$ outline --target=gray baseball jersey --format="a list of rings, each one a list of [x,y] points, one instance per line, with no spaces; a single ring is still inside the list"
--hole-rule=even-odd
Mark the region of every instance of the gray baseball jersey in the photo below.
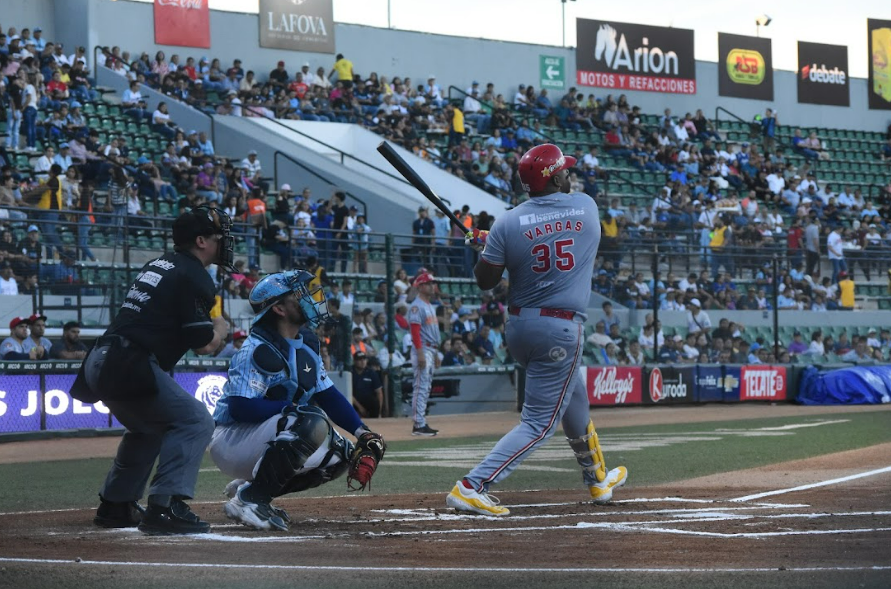
[[[556,194],[533,198],[500,216],[495,222],[488,237],[482,257],[486,263],[505,266],[510,276],[508,299],[510,306],[559,309],[584,313],[589,303],[594,263],[601,237],[598,207],[590,196],[582,193]]]
[[[418,297],[411,304],[408,318],[410,324],[419,324],[421,340],[423,345],[438,346],[440,342],[440,330],[434,308],[430,303],[424,301]]]

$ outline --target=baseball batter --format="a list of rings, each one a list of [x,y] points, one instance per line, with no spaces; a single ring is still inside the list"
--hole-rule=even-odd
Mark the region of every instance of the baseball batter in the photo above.
[[[434,308],[430,303],[436,284],[434,276],[428,272],[422,272],[415,279],[412,286],[417,289],[417,296],[411,304],[408,317],[410,325],[412,345],[411,352],[411,363],[413,370],[413,382],[412,409],[414,422],[412,434],[418,436],[435,436],[438,432],[426,423],[426,410],[432,383],[433,369],[439,367],[440,360],[437,351],[440,341],[440,331]]]
[[[446,501],[449,507],[476,514],[503,516],[510,512],[488,493],[489,486],[506,478],[533,451],[546,442],[560,422],[582,471],[583,480],[596,504],[611,500],[614,487],[624,485],[628,471],[623,465],[608,471],[590,415],[586,389],[578,373],[583,343],[583,333],[594,263],[601,235],[598,208],[592,199],[584,193],[570,193],[569,169],[576,163],[575,158],[564,156],[558,147],[547,143],[530,149],[519,163],[520,178],[531,199],[498,217],[490,233],[474,229],[467,234],[467,244],[482,252],[474,271],[479,287],[485,291],[497,285],[506,269],[509,274],[509,321],[506,328],[506,341],[512,356],[527,370],[525,397],[520,423],[499,441],[486,458],[454,486]]]
[[[383,438],[369,431],[347,399],[338,391],[324,369],[320,355],[320,342],[312,331],[328,316],[325,301],[317,301],[310,287],[314,275],[302,269],[268,275],[251,290],[249,300],[255,313],[250,336],[231,360],[228,380],[214,410],[215,427],[209,451],[220,471],[235,479],[225,488],[230,500],[223,506],[227,516],[247,526],[263,530],[287,530],[290,519],[287,513],[270,504],[275,497],[312,488],[335,479],[349,471],[348,486],[353,490],[366,488],[385,450]],[[336,431],[333,422],[358,438],[355,446]]]

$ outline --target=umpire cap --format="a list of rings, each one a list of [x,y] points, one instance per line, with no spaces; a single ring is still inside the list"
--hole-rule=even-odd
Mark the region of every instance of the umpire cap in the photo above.
[[[224,230],[216,211],[201,207],[196,207],[183,213],[175,220],[172,228],[174,244],[177,248],[190,248],[197,237],[202,236],[206,237],[216,234],[223,234]]]

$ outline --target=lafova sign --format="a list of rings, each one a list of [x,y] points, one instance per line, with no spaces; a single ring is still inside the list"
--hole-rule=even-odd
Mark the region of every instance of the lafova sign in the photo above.
[[[259,14],[260,46],[264,47],[316,53],[335,53],[335,38],[332,0],[260,0]]]
[[[154,31],[156,44],[202,48],[210,48],[209,8],[207,0],[154,0]]]
[[[842,106],[849,106],[850,100],[848,69],[848,52],[846,46],[840,46],[798,41],[798,103],[804,103]]]
[[[579,85],[600,87],[621,90],[687,94],[694,94],[696,90],[694,47],[694,34],[692,30],[668,28],[597,20],[577,19],[577,81]]]

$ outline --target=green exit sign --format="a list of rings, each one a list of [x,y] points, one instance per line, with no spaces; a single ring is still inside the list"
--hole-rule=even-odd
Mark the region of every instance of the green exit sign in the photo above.
[[[565,57],[555,56],[540,55],[540,88],[547,89],[561,90],[565,89]]]

